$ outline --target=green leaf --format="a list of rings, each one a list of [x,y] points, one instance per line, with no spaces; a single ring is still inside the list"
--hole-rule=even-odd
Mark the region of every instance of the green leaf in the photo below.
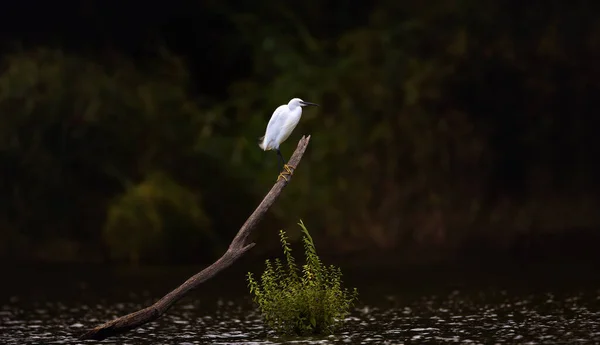
[[[341,290],[341,270],[332,265],[323,267],[314,247],[314,241],[301,220],[300,222],[307,264],[302,265],[302,278],[296,272],[295,260],[291,254],[291,247],[283,230],[279,234],[285,258],[288,262],[288,271],[284,269],[280,259],[276,257],[274,266],[268,258],[265,262],[265,270],[262,275],[260,286],[252,279],[252,275],[248,273],[250,294],[254,294],[253,300],[256,302],[266,324],[278,333],[288,335],[330,334],[335,330],[337,325],[336,316],[348,315],[351,303],[357,298],[357,294],[351,294],[346,290]]]

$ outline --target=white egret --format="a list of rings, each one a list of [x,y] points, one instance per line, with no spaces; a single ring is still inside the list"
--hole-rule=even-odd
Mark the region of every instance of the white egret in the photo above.
[[[265,135],[259,138],[259,147],[265,151],[272,150],[276,150],[280,160],[280,173],[277,180],[281,178],[287,180],[284,174],[292,175],[294,167],[286,164],[279,147],[290,135],[300,120],[302,113],[302,107],[307,106],[318,106],[318,104],[304,101],[299,98],[292,98],[289,102],[278,107],[273,113],[267,126]],[[285,168],[285,172],[281,170]]]

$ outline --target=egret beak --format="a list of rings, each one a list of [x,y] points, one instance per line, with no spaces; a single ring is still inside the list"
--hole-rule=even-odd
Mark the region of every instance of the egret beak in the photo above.
[[[303,102],[302,100],[301,105],[306,106],[319,106],[318,104],[304,101]]]

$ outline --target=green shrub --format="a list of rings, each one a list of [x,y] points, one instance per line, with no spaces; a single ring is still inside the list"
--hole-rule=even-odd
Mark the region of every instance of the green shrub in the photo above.
[[[108,207],[106,223],[104,229],[104,238],[110,249],[113,259],[126,260],[131,264],[136,265],[140,262],[162,257],[176,259],[180,258],[180,253],[194,250],[202,246],[202,242],[209,242],[211,247],[216,247],[215,235],[210,230],[210,221],[204,210],[201,198],[180,184],[167,174],[161,171],[153,171],[137,184],[130,184],[124,193],[112,201]]]
[[[248,273],[249,288],[267,324],[278,333],[284,335],[299,335],[332,334],[339,323],[348,313],[350,307],[357,298],[358,293],[355,288],[351,293],[346,289],[342,289],[341,270],[332,265],[328,267],[323,264],[318,256],[312,238],[301,220],[299,224],[302,230],[306,261],[300,272],[291,253],[291,249],[284,231],[280,229],[280,239],[287,264],[285,268],[280,259],[275,259],[273,265],[270,260],[266,260],[266,269],[262,275],[260,284],[253,277],[252,273]]]

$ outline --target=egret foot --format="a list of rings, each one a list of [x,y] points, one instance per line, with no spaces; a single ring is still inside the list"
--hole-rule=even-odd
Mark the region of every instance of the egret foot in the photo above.
[[[287,183],[289,181],[287,177],[285,176],[286,174],[285,172],[281,172],[278,176],[277,181],[278,183],[280,179],[284,179]]]
[[[284,168],[287,172],[289,175],[293,175],[293,170],[295,170],[295,166],[290,165],[288,164],[284,164]]]

